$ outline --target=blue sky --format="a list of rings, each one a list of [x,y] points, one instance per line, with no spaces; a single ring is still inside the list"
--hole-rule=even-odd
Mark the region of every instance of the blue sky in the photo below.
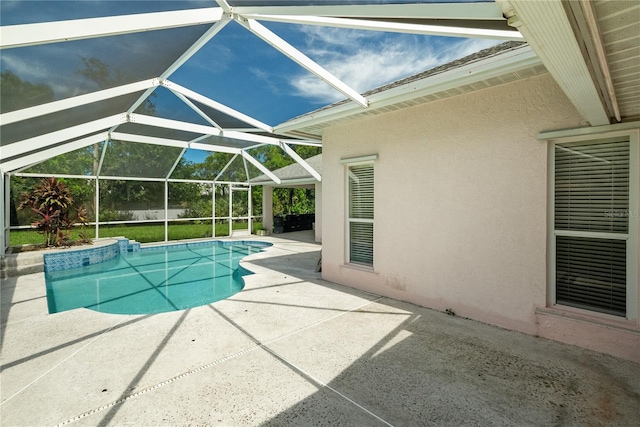
[[[232,21],[213,39],[172,75],[169,79],[273,126],[341,99],[343,95],[292,61],[236,23]],[[398,34],[274,23],[263,24],[360,93],[457,59],[500,42],[498,41]],[[12,71],[32,83],[49,82],[59,99],[97,89],[95,85],[78,74],[83,65],[80,56],[89,57],[94,55],[132,81],[145,78],[162,56],[181,37],[193,37],[189,29],[162,31],[9,50],[3,51],[0,69]],[[175,2],[73,1],[59,2],[13,1],[3,0],[0,4],[3,25],[61,19],[74,19],[86,17],[174,9],[181,6],[195,7],[216,6],[214,1]],[[155,100],[159,116],[201,123],[202,119],[188,111],[180,100],[167,91],[158,91]],[[157,36],[156,41],[152,47],[148,42]]]
[[[232,22],[169,79],[265,122],[274,125],[344,98],[340,93],[237,24]],[[498,43],[493,40],[482,40],[398,34],[273,23],[264,23],[267,27],[359,92],[366,91],[454,60]]]

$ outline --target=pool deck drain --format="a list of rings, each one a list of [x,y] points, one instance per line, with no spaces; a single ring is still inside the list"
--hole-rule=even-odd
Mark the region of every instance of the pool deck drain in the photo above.
[[[83,309],[47,315],[43,273],[2,280],[0,424],[4,426],[57,425],[304,425],[551,425],[584,424],[640,425],[640,366],[621,359],[501,329],[325,282],[315,272],[320,246],[310,242],[290,241],[283,235],[264,238],[275,244],[265,252],[248,257],[240,264],[256,274],[245,277],[246,289],[229,299],[184,311],[145,316],[103,314]]]

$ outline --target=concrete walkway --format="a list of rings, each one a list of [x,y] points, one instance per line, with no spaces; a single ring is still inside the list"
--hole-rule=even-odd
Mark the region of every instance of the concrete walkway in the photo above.
[[[324,282],[315,270],[321,247],[308,241],[285,240],[287,234],[264,238],[275,243],[263,253],[248,256],[241,265],[257,274],[245,276],[246,289],[229,299],[184,311],[144,316],[110,315],[83,309],[48,315],[43,273],[7,279],[2,282],[1,425],[253,425],[402,426],[425,425],[640,425],[640,366],[620,359],[509,331]]]

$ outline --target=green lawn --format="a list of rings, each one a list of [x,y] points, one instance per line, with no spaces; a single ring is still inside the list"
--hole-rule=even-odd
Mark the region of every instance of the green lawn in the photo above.
[[[136,225],[100,226],[99,231],[100,237],[110,237],[123,236],[131,240],[144,243],[164,241],[164,224],[154,224],[152,225]],[[193,224],[185,223],[183,224],[170,224],[168,228],[169,240],[195,239],[198,238],[211,237],[211,224]],[[39,244],[44,242],[44,236],[33,230],[12,230],[10,233],[10,246],[16,246],[30,244]],[[229,232],[228,223],[216,224],[216,237],[223,237],[228,236]],[[78,240],[78,234],[80,230],[72,232],[71,240]],[[87,228],[87,234],[92,237],[95,235],[95,229]],[[248,224],[236,224],[234,227],[238,229],[246,228]],[[263,225],[254,221],[254,228]]]

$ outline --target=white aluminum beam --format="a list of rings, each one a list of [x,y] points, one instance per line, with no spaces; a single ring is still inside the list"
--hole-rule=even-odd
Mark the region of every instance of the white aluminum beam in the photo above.
[[[101,153],[97,169],[96,168],[95,174],[98,178],[100,176],[108,148],[109,148],[109,143],[111,140],[111,135],[112,134],[108,133],[108,137]]]
[[[147,80],[98,91],[31,107],[6,113],[0,115],[0,122],[2,126],[67,109],[76,107],[112,98],[131,93],[156,87],[160,84],[158,79]]]
[[[237,148],[208,144],[200,143],[191,143],[189,148],[197,149],[205,151],[217,152],[233,154],[240,154],[241,149]]]
[[[94,18],[6,26],[0,27],[0,49],[12,48],[92,38],[189,26],[211,23],[218,21],[223,17],[223,11],[220,7],[207,8],[136,14]]]
[[[321,147],[322,145],[314,141],[302,140],[282,140],[276,137],[267,136],[259,135],[237,131],[225,131],[220,135],[227,138],[237,139],[249,142],[254,142],[262,144],[275,145],[280,145],[280,141],[285,141],[288,143],[302,145],[317,146]]]
[[[303,159],[292,149],[283,141],[281,141],[280,146],[286,153],[290,156],[308,172],[318,181],[322,181],[321,175],[314,169]]]
[[[20,169],[27,166],[41,162],[50,158],[76,150],[104,141],[108,139],[108,134],[106,133],[94,135],[81,139],[34,153],[19,157],[1,164],[3,170],[12,171]]]
[[[275,145],[279,145],[279,139],[274,137],[270,137],[248,133],[241,132],[237,131],[225,131],[220,135],[227,138],[243,140],[243,141],[260,143],[263,144]]]
[[[129,117],[129,122],[151,126],[185,131],[194,133],[212,135],[218,136],[222,133],[215,127],[184,122],[175,120],[167,119],[145,115],[143,114],[131,113],[127,116]]]
[[[152,95],[155,90],[155,88],[150,88],[145,91],[128,109],[125,113],[129,114],[133,113],[142,103]],[[115,126],[114,128],[109,131],[115,131]]]
[[[168,80],[164,80],[161,84],[173,92],[181,94],[192,100],[199,102],[232,117],[258,128],[268,132],[273,132],[273,128],[270,126],[251,117],[231,108],[184,87]]]
[[[250,181],[250,177],[248,168],[247,164],[247,160],[243,157],[243,164],[245,172],[246,177],[246,181],[248,182]]]
[[[523,37],[518,31],[508,30],[498,30],[481,28],[444,26],[382,21],[371,21],[360,19],[352,19],[328,17],[310,16],[280,15],[255,15],[243,15],[249,19],[304,25],[312,25],[362,30],[429,35],[455,37],[496,39],[505,40],[522,41]]]
[[[191,148],[205,151],[231,153],[232,154],[239,154],[241,150],[237,148],[213,145],[211,144],[206,144],[195,142],[191,142],[155,137],[117,132],[111,132],[111,139],[130,142],[142,143],[181,148]]]
[[[2,147],[2,157],[7,158],[12,157],[32,151],[39,150],[69,140],[77,138],[99,131],[108,129],[113,126],[126,122],[126,114],[118,114],[112,116],[64,129],[13,143],[6,145]]]
[[[369,98],[371,111],[376,109],[446,90],[492,78],[534,66],[540,65],[541,61],[528,45],[520,48],[435,75],[371,95]],[[296,118],[275,126],[274,131],[278,133],[284,133],[301,129],[328,121],[360,113],[363,110],[352,104],[343,104]]]
[[[110,132],[111,140],[141,143],[164,146],[182,148],[188,148],[188,142],[184,141],[176,140],[165,138],[152,137],[148,136],[124,133],[120,132]]]
[[[133,113],[128,115],[130,123],[134,123],[170,129],[180,130],[195,133],[221,137],[243,141],[274,145],[280,145],[280,139],[273,137],[254,134],[236,131],[221,131],[214,127],[161,118],[145,115]],[[306,141],[299,141],[305,144]],[[292,144],[297,141],[291,141]]]
[[[543,2],[522,0],[497,0],[508,20],[509,24],[519,30],[558,84],[581,115],[586,120],[593,126],[605,125],[610,123],[607,109],[600,97],[597,86],[592,78],[591,73],[564,7],[562,0],[548,0]]]
[[[95,176],[91,175],[80,175],[66,174],[44,173],[13,173],[12,176],[29,177],[36,177],[34,178],[49,176],[54,176],[58,178],[81,179],[95,179]]]
[[[232,11],[232,7],[230,6],[226,0],[215,0],[218,4],[226,13],[230,13]]]
[[[235,20],[251,32],[307,70],[321,79],[366,109],[368,105],[368,100],[328,71],[316,63],[294,47],[258,22],[252,19],[245,19],[241,17]]]
[[[213,144],[201,143],[202,140],[206,140],[208,138],[207,134],[202,136],[194,139],[189,142],[189,147],[195,149],[199,149],[205,151],[221,152],[235,154],[240,154],[241,150],[240,148],[229,147],[225,146],[221,146]]]
[[[437,19],[500,20],[504,19],[502,12],[494,2],[480,2],[476,3],[441,3],[419,4],[380,4],[358,5],[326,5],[304,6],[258,6],[234,7],[233,12],[242,15],[260,14],[283,15],[330,16],[336,17],[357,18],[404,18]]]
[[[280,179],[264,166],[257,160],[250,155],[245,151],[242,151],[242,156],[251,163],[255,166],[262,172],[279,185],[282,181]]]

